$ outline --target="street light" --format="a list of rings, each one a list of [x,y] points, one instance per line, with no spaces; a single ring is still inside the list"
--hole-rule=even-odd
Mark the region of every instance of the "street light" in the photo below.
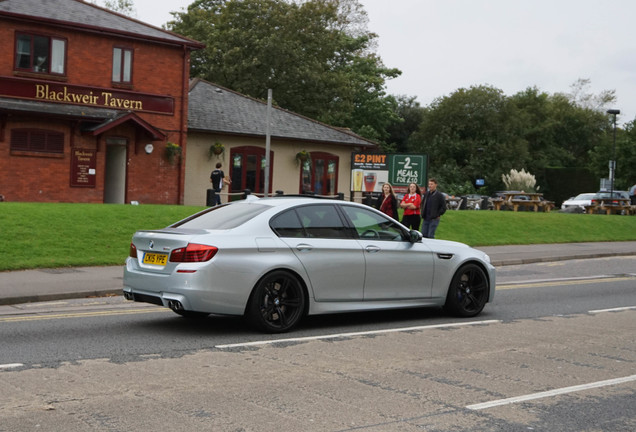
[[[616,109],[608,109],[607,113],[614,116],[613,145],[613,150],[612,159],[610,163],[610,177],[611,188],[610,199],[613,200],[614,196],[613,197],[614,187],[615,174],[616,162],[616,118],[619,113],[620,115],[620,110]]]

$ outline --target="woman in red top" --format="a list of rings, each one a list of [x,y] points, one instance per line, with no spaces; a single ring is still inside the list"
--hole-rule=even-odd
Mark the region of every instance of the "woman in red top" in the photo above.
[[[400,206],[404,211],[402,222],[403,225],[410,229],[419,230],[421,221],[420,211],[421,199],[421,191],[418,185],[414,183],[409,184],[408,192],[401,201]]]
[[[377,207],[378,209],[387,215],[397,220],[398,219],[397,204],[397,199],[395,195],[392,187],[390,183],[385,183],[382,187],[383,194],[379,197]]]

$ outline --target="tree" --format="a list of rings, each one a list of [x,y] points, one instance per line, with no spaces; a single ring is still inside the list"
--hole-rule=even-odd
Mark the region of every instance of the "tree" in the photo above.
[[[448,96],[436,100],[425,109],[419,129],[408,138],[408,149],[429,154],[431,173],[442,181],[448,189],[456,193],[472,192],[475,178],[485,178],[486,190],[491,191],[506,187],[501,180],[501,174],[523,169],[536,175],[537,183],[545,193],[549,191],[545,175],[546,168],[586,168],[600,174],[607,165],[609,121],[606,114],[598,109],[580,105],[567,95],[559,93],[552,95],[540,91],[535,87],[529,88],[510,97],[505,96],[501,90],[487,86],[474,86],[468,89],[460,89]],[[618,153],[628,146],[617,143]],[[586,100],[602,99],[591,96]]]
[[[386,79],[400,75],[400,70],[385,67],[372,50],[373,42],[378,36],[366,30],[366,14],[357,0],[310,0],[293,4],[282,0],[197,0],[189,6],[187,11],[173,13],[174,20],[168,23],[168,29],[205,43],[206,49],[193,52],[191,74],[256,98],[265,100],[268,89],[272,89],[275,103],[284,108],[336,126],[348,127],[366,137],[382,140],[389,136],[385,129],[397,119],[394,115],[394,99],[387,96],[384,90]]]
[[[418,129],[423,119],[425,111],[416,100],[416,97],[403,95],[396,98],[397,105],[395,111],[398,121],[393,122],[387,129],[389,136],[386,141],[388,146],[396,152],[403,153],[408,151],[408,140]]]
[[[623,129],[617,127],[616,136],[616,160],[615,183],[615,189],[620,190],[625,190],[632,186],[636,181],[636,176],[634,170],[634,166],[636,166],[636,119],[625,124]],[[613,120],[613,115],[605,115],[606,120],[603,132],[603,139],[598,141],[596,146],[590,152],[590,165],[591,169],[598,178],[609,178],[609,162],[614,155]]]
[[[431,174],[439,179],[446,189],[459,193],[474,192],[474,179],[485,178],[489,191],[503,187],[501,175],[513,168],[518,169],[524,168],[528,155],[527,142],[519,135],[518,114],[515,106],[509,102],[501,90],[488,86],[474,86],[467,89],[459,89],[449,96],[436,99],[425,111],[423,120],[417,132],[413,134],[409,140],[409,149],[415,152],[428,154],[431,168]]]
[[[636,120],[633,120],[625,124],[624,129],[624,133],[621,140],[617,135],[617,157],[616,184],[619,189],[624,189],[628,190],[632,185],[636,184],[636,173],[634,169],[636,166]]]
[[[582,79],[580,78],[570,86],[572,92],[566,95],[574,104],[580,107],[597,111],[604,112],[607,106],[616,101],[616,97],[615,90],[605,90],[596,95],[589,92],[591,81],[590,79]]]
[[[125,15],[132,17],[136,17],[136,12],[133,0],[103,0],[103,6],[106,8]],[[97,4],[100,2],[94,1],[92,2]]]

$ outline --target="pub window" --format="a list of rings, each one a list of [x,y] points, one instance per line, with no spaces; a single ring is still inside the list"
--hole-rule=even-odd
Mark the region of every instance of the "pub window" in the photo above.
[[[309,160],[304,161],[301,168],[300,193],[311,192],[320,195],[334,195],[338,193],[337,186],[337,175],[339,167],[339,160],[338,156],[332,154],[320,152],[311,152],[311,156]]]
[[[133,50],[125,48],[115,47],[113,49],[113,60],[112,81],[115,83],[131,83],[132,67],[132,58]]]
[[[65,74],[66,40],[62,39],[38,35],[26,34],[17,34],[16,39],[16,69],[32,72],[40,73]]]
[[[232,147],[230,156],[231,165],[229,174],[232,181],[230,188],[230,192],[243,192],[246,188],[255,194],[263,194],[265,190],[265,182],[264,184],[266,164],[265,149],[261,147],[251,146],[244,146],[240,147]],[[272,193],[273,167],[273,153],[270,149],[270,180],[268,193]]]
[[[64,134],[59,132],[37,129],[13,129],[11,133],[11,140],[10,147],[11,151],[22,151],[48,153],[64,153]]]

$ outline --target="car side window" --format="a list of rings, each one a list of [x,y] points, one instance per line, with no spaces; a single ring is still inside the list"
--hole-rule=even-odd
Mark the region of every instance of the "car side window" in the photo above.
[[[275,231],[278,236],[283,237],[301,238],[306,236],[302,225],[295,210],[292,209],[284,212],[274,217],[270,223],[270,227]]]
[[[308,238],[331,238],[350,239],[351,237],[348,230],[336,209],[333,205],[309,205],[296,208],[296,211]]]
[[[367,209],[351,206],[343,206],[342,208],[353,224],[360,239],[391,241],[406,241],[404,230],[394,222],[380,214]]]

